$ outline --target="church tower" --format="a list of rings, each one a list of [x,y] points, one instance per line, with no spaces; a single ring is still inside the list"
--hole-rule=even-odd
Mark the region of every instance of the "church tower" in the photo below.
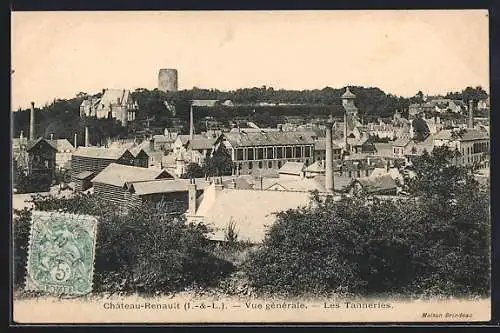
[[[356,97],[349,89],[349,87],[346,87],[346,89],[345,93],[341,96],[342,104],[347,114],[347,115],[354,116],[356,117],[358,113],[358,110],[354,103],[354,101]]]

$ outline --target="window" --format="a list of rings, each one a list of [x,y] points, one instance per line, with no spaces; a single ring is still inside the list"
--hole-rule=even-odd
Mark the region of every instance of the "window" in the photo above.
[[[294,147],[295,149],[295,157],[300,157],[298,158],[302,157],[302,147],[300,146]]]
[[[243,160],[243,149],[236,149],[236,160]]]
[[[286,158],[292,158],[292,147],[286,147],[285,150],[286,154]]]
[[[351,178],[352,176],[352,171],[349,171],[348,173],[348,177]]]
[[[257,159],[259,160],[264,159],[264,148],[257,148]]]
[[[248,151],[248,160],[254,160],[254,150],[253,148],[249,148]]]
[[[277,148],[277,158],[282,158],[284,157],[283,150],[285,148],[281,147],[277,147],[276,150]]]
[[[278,161],[278,169],[281,168],[282,164],[282,162],[280,161]]]
[[[268,146],[267,151],[267,155],[266,153],[267,159],[272,159],[274,158],[273,153],[273,148],[269,148]]]
[[[311,157],[311,147],[305,147],[305,157]]]
[[[268,168],[271,169],[272,167],[272,161],[268,161]]]
[[[45,168],[48,168],[49,166],[49,161],[47,160],[44,161]]]
[[[252,170],[253,166],[253,163],[252,162],[248,162],[248,169],[251,170]]]
[[[259,169],[262,169],[263,167],[263,162],[261,161],[259,161],[258,165]]]

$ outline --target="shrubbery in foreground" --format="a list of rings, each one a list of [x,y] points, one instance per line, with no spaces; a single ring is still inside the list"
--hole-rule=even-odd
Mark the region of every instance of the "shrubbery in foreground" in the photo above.
[[[175,212],[175,206],[145,204],[140,207],[132,209],[125,215],[118,215],[116,209],[90,195],[81,195],[70,199],[63,199],[34,197],[35,209],[48,211],[61,210],[71,213],[83,213],[99,217],[94,275],[94,291],[134,291],[150,293],[176,291],[195,284],[201,286],[211,286],[217,284],[220,278],[233,271],[233,265],[217,258],[210,253],[210,244],[206,237],[207,229],[201,225],[186,224],[182,216]],[[19,286],[23,285],[27,258],[27,244],[31,214],[29,209],[18,212],[14,222],[15,246],[15,283]]]
[[[271,227],[263,244],[249,256],[244,269],[254,287],[263,292],[293,294],[344,291],[365,295],[382,293],[465,295],[484,295],[489,293],[490,281],[490,220],[488,192],[477,183],[469,170],[449,164],[449,152],[437,148],[433,155],[425,155],[414,162],[416,176],[406,181],[412,196],[403,199],[391,200],[362,197],[344,198],[336,203],[332,199],[322,200],[316,195],[311,206],[280,213],[276,223]]]

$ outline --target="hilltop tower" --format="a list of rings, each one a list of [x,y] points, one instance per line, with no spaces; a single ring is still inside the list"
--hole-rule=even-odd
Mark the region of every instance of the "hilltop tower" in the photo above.
[[[177,69],[161,69],[159,70],[158,81],[158,88],[160,91],[167,92],[176,92],[178,89],[178,73]]]

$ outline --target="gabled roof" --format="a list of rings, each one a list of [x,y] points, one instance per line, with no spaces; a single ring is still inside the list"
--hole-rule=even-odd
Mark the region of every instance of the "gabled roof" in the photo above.
[[[305,163],[303,162],[293,162],[287,161],[279,170],[279,174],[297,175],[301,175],[301,174],[305,167]]]
[[[57,151],[57,149],[55,143],[52,142],[43,138],[44,137],[40,137],[37,139],[32,141],[28,141],[26,150],[29,151],[35,147],[36,146],[43,143],[44,142],[52,149],[56,151]]]
[[[101,97],[100,102],[104,107],[108,107],[110,104],[113,105],[125,105],[128,101],[130,95],[130,91],[125,89],[106,89]]]
[[[128,182],[147,181],[163,178],[174,178],[166,170],[162,169],[137,167],[111,163],[95,177],[92,180],[93,183],[100,183],[122,187]]]
[[[88,157],[92,158],[117,160],[125,154],[130,154],[133,156],[128,149],[115,148],[93,147],[78,147],[73,153],[74,156]]]

